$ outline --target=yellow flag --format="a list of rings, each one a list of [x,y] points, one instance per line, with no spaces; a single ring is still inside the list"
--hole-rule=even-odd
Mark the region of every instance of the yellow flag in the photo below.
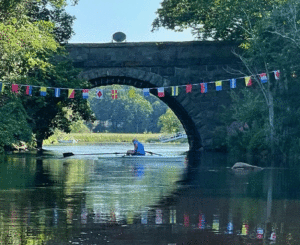
[[[134,89],[130,89],[129,92],[129,96],[130,98],[134,98],[135,96],[135,90]]]

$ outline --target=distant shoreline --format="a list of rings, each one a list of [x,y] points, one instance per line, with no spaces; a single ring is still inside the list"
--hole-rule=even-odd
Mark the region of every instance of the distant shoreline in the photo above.
[[[60,144],[58,141],[59,139],[64,140],[75,140],[79,143],[122,143],[126,142],[131,143],[133,138],[137,138],[140,142],[147,143],[151,143],[160,142],[159,137],[163,134],[159,133],[150,133],[142,134],[144,133],[139,134],[129,133],[72,133],[68,134],[60,134],[58,135],[56,134],[50,137],[46,140],[44,140],[43,144],[46,145]],[[178,141],[175,143],[186,142],[187,142],[186,138],[185,141]]]

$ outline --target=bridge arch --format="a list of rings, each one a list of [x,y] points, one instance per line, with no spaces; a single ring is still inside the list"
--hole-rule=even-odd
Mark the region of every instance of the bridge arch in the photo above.
[[[79,76],[81,78],[87,80],[91,83],[93,87],[103,86],[116,84],[133,86],[140,89],[145,88],[150,88],[168,86],[170,85],[170,81],[157,74],[137,69],[125,67],[120,68],[103,68],[93,69],[86,71],[82,72]],[[156,89],[151,89],[150,93],[157,97],[165,103],[175,114],[181,122],[186,133],[188,138],[189,148],[191,151],[198,150],[202,147],[201,138],[196,126],[194,122],[188,112],[177,99],[178,98],[172,96],[167,92],[165,91],[165,97],[158,97]]]

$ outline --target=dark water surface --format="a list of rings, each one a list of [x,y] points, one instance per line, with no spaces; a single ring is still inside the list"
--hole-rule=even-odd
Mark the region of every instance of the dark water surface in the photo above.
[[[133,147],[129,144],[93,145],[76,145],[66,146],[46,146],[47,154],[41,157],[29,154],[15,154],[2,157],[0,164],[0,244],[153,244],[157,245],[204,244],[300,244],[300,169],[276,169],[266,168],[260,172],[234,171],[230,168],[234,163],[227,159],[226,155],[214,153],[189,154],[187,158],[144,160],[127,160],[123,158],[114,158],[110,155],[105,159],[98,159],[98,155],[79,155],[98,153],[123,152]],[[189,149],[187,145],[176,145],[148,144],[146,150],[171,156],[177,156]],[[78,155],[66,158],[61,157],[63,152],[72,152]]]

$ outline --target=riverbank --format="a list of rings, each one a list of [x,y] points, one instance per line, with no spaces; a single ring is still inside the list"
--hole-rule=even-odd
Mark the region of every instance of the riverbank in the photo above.
[[[129,142],[131,143],[133,138],[137,138],[140,142],[149,143],[159,142],[159,138],[162,134],[155,134],[151,133],[147,134],[142,134],[120,133],[75,133],[65,134],[59,133],[61,134],[56,134],[50,137],[46,140],[44,140],[44,145],[57,144],[59,144],[58,140],[75,140],[79,143],[116,143]],[[180,141],[176,141],[176,143],[181,143],[183,142],[181,139]],[[186,138],[185,142],[187,142]]]

